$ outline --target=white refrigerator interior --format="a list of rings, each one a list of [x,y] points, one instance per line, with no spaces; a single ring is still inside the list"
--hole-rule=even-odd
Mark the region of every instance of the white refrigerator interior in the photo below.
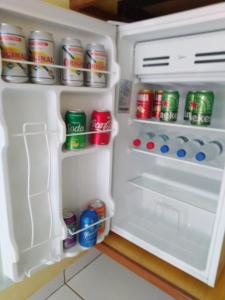
[[[125,238],[209,285],[213,286],[217,275],[224,263],[223,244],[225,225],[224,172],[224,154],[211,162],[199,163],[131,148],[132,138],[141,132],[164,131],[171,135],[179,133],[190,135],[194,134],[202,138],[225,140],[225,4],[220,4],[173,15],[116,27],[110,24],[36,1],[23,1],[9,0],[0,2],[0,21],[21,26],[27,38],[31,30],[42,30],[52,33],[56,44],[56,64],[60,64],[60,47],[62,38],[69,36],[80,39],[84,47],[91,42],[103,44],[107,52],[108,62],[107,88],[69,87],[60,85],[59,69],[57,85],[47,86],[27,83],[19,84],[0,82],[0,175],[1,199],[0,203],[1,253],[4,274],[14,281],[19,281],[47,264],[52,264],[68,256],[75,256],[84,250],[79,244],[67,250],[63,250],[63,240],[66,236],[66,227],[63,221],[62,208],[69,208],[79,215],[90,200],[98,198],[106,202],[107,210],[106,232],[98,238],[98,242],[102,241],[110,229]],[[67,110],[81,109],[86,112],[89,125],[91,111],[97,108],[109,109],[112,114],[112,129],[110,145],[97,147],[91,146],[79,151],[63,151],[66,136],[64,116]],[[180,90],[180,99],[178,119],[176,123],[165,123],[148,120],[144,121],[135,118],[137,92],[143,88]],[[211,126],[207,127],[198,127],[183,123],[183,113],[186,92],[193,89],[208,89],[216,94]],[[125,85],[131,89],[124,97],[121,92]],[[120,76],[120,84],[115,92]],[[119,65],[115,62],[118,55]],[[118,40],[116,49],[116,36]]]

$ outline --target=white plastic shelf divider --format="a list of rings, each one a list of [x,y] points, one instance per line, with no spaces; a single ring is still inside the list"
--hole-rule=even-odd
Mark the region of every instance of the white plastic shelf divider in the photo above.
[[[94,153],[97,151],[103,151],[107,149],[109,150],[111,148],[107,145],[99,145],[101,146],[93,145],[88,145],[87,147],[82,149],[68,150],[64,148],[63,147],[62,154],[62,159],[71,158],[69,157],[74,157],[82,155],[86,155]]]
[[[148,119],[144,120],[140,119],[132,118],[131,121],[137,123],[147,124],[152,125],[157,125],[169,127],[179,128],[183,128],[196,130],[201,130],[207,132],[212,132],[225,133],[225,129],[218,128],[208,127],[195,126],[187,124],[183,124],[176,122],[171,123],[167,122],[162,122]]]
[[[155,157],[159,157],[157,158],[173,161],[175,161],[183,164],[197,166],[200,168],[204,168],[204,169],[216,171],[222,174],[223,172],[223,168],[221,167],[223,166],[219,167],[215,165],[211,165],[203,163],[193,162],[193,161],[176,158],[172,156],[160,154],[152,152],[149,152],[141,149],[135,148],[130,148],[132,152],[135,152]]]
[[[128,183],[129,183],[141,189],[149,191],[157,194],[167,198],[183,202],[192,206],[194,206],[212,213],[215,213],[216,211],[219,195],[211,193],[207,195],[193,189],[193,192],[188,185],[185,189],[185,185],[180,186],[175,182],[172,184],[170,180],[166,181],[161,179],[161,178],[154,175],[148,174],[143,173],[142,175],[129,180]]]

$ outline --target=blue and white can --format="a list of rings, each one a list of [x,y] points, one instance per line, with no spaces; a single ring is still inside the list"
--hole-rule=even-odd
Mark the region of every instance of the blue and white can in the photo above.
[[[97,241],[97,233],[98,225],[95,225],[79,233],[79,241],[80,245],[84,247],[89,248],[95,245]],[[97,222],[98,222],[99,218],[96,212],[97,211],[87,209],[83,211],[80,217],[80,229],[86,228],[91,225]]]

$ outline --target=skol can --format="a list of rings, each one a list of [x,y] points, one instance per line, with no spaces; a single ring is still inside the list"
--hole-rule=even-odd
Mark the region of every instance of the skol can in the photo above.
[[[154,98],[154,92],[151,90],[140,90],[137,96],[137,100],[136,117],[139,119],[148,119],[152,117],[152,109]]]
[[[193,109],[195,106],[195,92],[193,91],[189,91],[186,96],[185,106],[184,113],[184,120],[189,121],[191,121],[192,113]]]
[[[152,117],[158,120],[160,120],[161,106],[163,91],[161,90],[156,90],[155,93],[153,102]]]
[[[97,222],[98,222],[99,219],[97,214],[96,211],[88,209],[83,211],[80,217],[80,229],[86,228],[87,229],[79,233],[79,241],[80,245],[84,247],[89,248],[95,245],[97,241],[97,233],[98,225],[95,225],[89,228],[88,229],[87,227]]]
[[[63,66],[70,67],[79,68],[83,68],[83,48],[81,45],[81,41],[77,39],[76,39],[68,37],[62,40],[62,54]],[[79,70],[65,69],[62,72],[62,82],[64,85],[75,86],[82,86],[83,84],[83,72]]]
[[[87,47],[85,55],[85,67],[91,70],[101,70],[105,71],[106,69],[106,53],[103,45],[97,44],[91,43],[93,44],[88,44]],[[86,86],[95,87],[105,87],[106,85],[106,74],[94,72],[86,72],[85,80],[85,84]]]
[[[55,84],[56,80],[56,69],[48,66],[48,64],[54,64],[55,60],[54,55],[54,43],[52,34],[46,32],[38,31],[33,31],[30,36],[28,44],[29,48],[30,59],[32,62],[45,64],[44,66],[36,65],[31,65],[31,80],[33,83],[46,84]]]
[[[93,200],[93,201],[89,203],[88,208],[92,210],[96,211],[96,212],[98,216],[100,221],[106,217],[106,207],[105,203],[101,200]],[[105,221],[104,221],[98,225],[98,232],[99,234],[103,234],[105,230]]]
[[[163,92],[161,107],[160,120],[166,122],[173,122],[177,120],[177,116],[179,103],[179,93],[178,91],[168,90]]]
[[[111,131],[111,123],[112,123],[110,110],[108,111],[103,109],[101,110],[95,110],[92,112],[91,121],[90,131],[93,131],[97,133],[90,134],[90,143],[96,145],[105,145],[109,144],[109,143],[111,135],[110,129]],[[102,132],[101,134],[101,131],[110,131],[108,132]]]
[[[77,229],[77,220],[75,214],[71,211],[67,209],[64,209],[63,212],[63,218],[68,230],[67,234],[67,238],[63,241],[63,245],[64,249],[67,249],[73,247],[76,243],[76,235],[72,235],[71,233],[75,233]]]
[[[25,42],[25,38],[21,28],[16,26],[5,23],[0,23],[0,46],[2,53],[2,58],[25,61],[27,60],[27,56]],[[5,81],[15,83],[22,83],[28,81],[28,69],[26,64],[18,63],[7,62],[3,62],[2,69],[2,76]]]
[[[214,93],[211,91],[206,91],[202,90],[204,91],[197,91],[195,97],[195,105],[192,112],[191,124],[196,125],[203,126],[210,125],[212,112],[213,111],[214,97]]]
[[[78,110],[71,111],[67,111],[65,115],[65,120],[67,131],[65,132],[69,135],[66,137],[65,148],[68,150],[73,150],[78,149],[85,148],[86,144],[86,135],[80,134],[82,135],[74,135],[77,133],[81,133],[86,131],[86,116],[85,112],[77,109]]]

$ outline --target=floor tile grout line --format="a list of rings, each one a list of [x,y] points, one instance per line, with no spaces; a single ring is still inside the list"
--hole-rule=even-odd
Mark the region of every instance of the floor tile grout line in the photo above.
[[[66,283],[72,279],[72,278],[76,276],[90,265],[104,253],[101,253],[98,255],[93,259],[86,265],[76,273],[70,277],[67,281],[65,279],[65,283]]]
[[[47,300],[48,299],[53,295],[65,285],[65,283],[64,283],[60,286],[46,298],[43,300]]]
[[[64,284],[75,294],[82,300],[85,300],[80,294],[71,287],[66,283]]]

